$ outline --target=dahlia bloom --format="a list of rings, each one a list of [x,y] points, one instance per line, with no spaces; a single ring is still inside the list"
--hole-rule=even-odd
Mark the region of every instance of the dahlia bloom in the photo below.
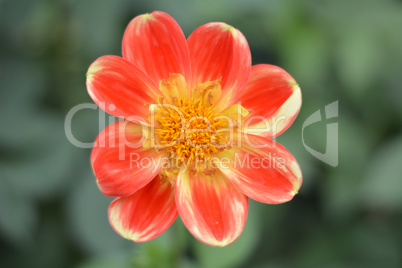
[[[240,235],[245,225],[248,211],[248,198],[270,204],[277,204],[291,200],[301,186],[302,178],[300,167],[292,155],[282,146],[271,139],[285,131],[292,123],[300,110],[301,102],[300,88],[292,77],[280,67],[264,64],[251,66],[251,55],[247,41],[240,31],[224,23],[208,23],[198,28],[186,39],[181,29],[174,19],[165,13],[159,11],[135,17],[125,30],[122,46],[123,57],[105,56],[98,58],[89,68],[87,75],[87,88],[90,96],[98,106],[110,114],[123,119],[110,125],[97,136],[91,156],[91,163],[100,190],[104,195],[116,197],[109,207],[109,220],[115,231],[125,238],[138,242],[148,241],[163,233],[179,215],[187,228],[201,242],[214,246],[225,246],[236,240]]]

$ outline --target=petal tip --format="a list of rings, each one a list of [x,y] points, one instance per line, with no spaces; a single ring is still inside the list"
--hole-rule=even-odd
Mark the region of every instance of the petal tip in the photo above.
[[[290,81],[290,85],[292,86],[293,92],[296,92],[298,89],[300,92],[300,87],[298,83],[295,81]]]
[[[142,15],[141,16],[141,21],[144,22],[145,22],[149,20],[155,20],[155,18],[154,18],[152,13],[146,13]]]
[[[230,25],[225,23],[221,23],[221,28],[225,30],[226,31],[230,31],[235,38],[237,35],[236,27],[235,29],[234,27]]]
[[[101,65],[99,63],[97,59],[96,61],[91,64],[86,74],[86,78],[88,83],[92,82],[93,78],[93,74],[94,75],[102,69]]]
[[[298,191],[299,189],[295,187],[293,190],[293,191],[290,192],[290,193],[293,197],[298,194]]]

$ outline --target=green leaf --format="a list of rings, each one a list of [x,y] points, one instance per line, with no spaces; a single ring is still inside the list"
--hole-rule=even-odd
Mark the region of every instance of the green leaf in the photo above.
[[[77,182],[73,191],[68,199],[67,208],[68,218],[72,233],[76,241],[77,246],[81,248],[90,254],[106,254],[115,251],[124,250],[128,248],[135,247],[135,243],[125,239],[116,233],[109,224],[108,215],[108,207],[113,198],[105,197],[99,190],[96,184],[96,180],[91,171],[88,162],[88,168],[82,176],[81,180]]]
[[[402,186],[402,181],[401,177],[402,171],[402,135],[393,140],[383,144],[379,150],[375,153],[373,155],[367,166],[367,168],[364,183],[361,187],[359,193],[358,193],[363,204],[373,208],[395,210],[402,208],[402,196],[401,192]]]
[[[10,182],[13,186],[20,194],[32,197],[47,197],[51,196],[64,187],[71,183],[70,175],[72,170],[71,167],[74,159],[73,148],[68,142],[65,137],[62,118],[45,113],[32,113],[21,118],[16,118],[8,123],[7,130],[1,131],[1,135],[10,147],[10,151],[15,153],[15,157],[6,158],[7,165],[4,166],[4,172],[10,178]]]
[[[128,253],[117,253],[115,254],[111,254],[103,256],[98,256],[89,260],[88,260],[81,264],[76,267],[78,268],[109,268],[113,267],[124,268],[132,268],[133,266],[131,265],[130,256]]]
[[[33,232],[38,222],[34,204],[27,198],[14,189],[13,189],[8,179],[2,171],[2,166],[0,166],[0,210],[1,214],[0,219],[0,233],[11,242],[18,246],[22,246],[33,242]]]
[[[353,115],[344,111],[341,117],[339,117],[339,147],[338,152],[339,162],[339,166],[335,168],[330,168],[327,176],[318,182],[322,185],[320,193],[322,202],[325,208],[324,212],[327,217],[334,221],[341,220],[353,215],[360,208],[357,199],[357,195],[364,180],[362,172],[366,168],[369,157],[370,150],[372,149],[374,139],[371,134],[361,135],[366,126],[360,121],[353,119]],[[321,135],[326,135],[322,133]]]
[[[338,48],[338,53],[336,58],[338,59],[338,70],[343,83],[347,88],[347,93],[357,98],[362,97],[365,92],[370,88],[370,85],[374,84],[378,78],[382,75],[382,71],[384,67],[384,52],[380,49],[381,45],[378,41],[379,37],[373,32],[372,28],[363,29],[359,26],[357,27],[352,27],[345,32]]]

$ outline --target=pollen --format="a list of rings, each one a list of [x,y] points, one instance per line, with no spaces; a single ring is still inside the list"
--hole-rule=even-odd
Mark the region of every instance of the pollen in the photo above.
[[[213,106],[208,102],[208,98],[201,97],[197,98],[194,96],[188,99],[174,98],[171,104],[159,103],[155,112],[155,136],[156,148],[164,151],[169,155],[170,165],[170,169],[179,169],[184,163],[194,173],[200,172],[209,173],[213,173],[210,161],[213,155],[230,147],[225,132],[228,122],[221,114],[213,112]],[[161,98],[159,101],[164,102]]]
[[[220,152],[233,147],[232,135],[241,125],[241,119],[248,115],[248,111],[238,104],[236,104],[222,111],[217,111],[217,104],[221,101],[221,79],[213,81],[209,81],[199,84],[192,90],[188,90],[187,84],[184,78],[181,74],[173,73],[168,78],[160,81],[159,88],[162,95],[157,99],[157,103],[153,104],[149,104],[150,113],[151,131],[150,146],[161,152],[164,152],[167,157],[166,165],[162,169],[161,174],[173,174],[179,172],[183,167],[189,170],[193,174],[200,172],[210,176],[214,175],[218,158],[214,159]]]

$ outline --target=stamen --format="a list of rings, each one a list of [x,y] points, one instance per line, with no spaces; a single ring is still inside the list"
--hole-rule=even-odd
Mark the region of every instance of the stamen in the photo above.
[[[169,78],[161,81],[159,86],[163,96],[157,99],[157,104],[153,104],[149,105],[153,124],[154,134],[152,143],[157,150],[168,154],[169,163],[167,168],[164,168],[164,172],[169,173],[176,174],[184,164],[192,173],[202,172],[211,176],[215,173],[216,169],[211,160],[214,155],[226,149],[231,148],[232,144],[227,136],[228,131],[235,129],[239,126],[235,118],[240,112],[242,117],[246,116],[246,110],[239,105],[235,107],[231,107],[220,113],[215,112],[214,108],[221,98],[221,79],[206,82],[198,85],[189,96],[185,79],[181,74],[170,74]]]
[[[206,174],[213,174],[212,168],[201,168],[199,164],[208,163],[213,154],[224,150],[221,145],[226,143],[222,133],[216,132],[228,124],[222,119],[216,119],[215,117],[221,115],[212,113],[210,98],[204,98],[203,95],[197,98],[193,96],[188,99],[175,97],[172,99],[174,108],[170,105],[165,105],[163,97],[158,99],[158,110],[156,113],[156,118],[157,126],[155,126],[156,144],[161,145],[172,145],[161,149],[169,154],[169,159],[176,162],[178,168],[185,163],[190,168],[191,172],[198,172],[203,169]],[[182,126],[185,126],[183,130]]]

